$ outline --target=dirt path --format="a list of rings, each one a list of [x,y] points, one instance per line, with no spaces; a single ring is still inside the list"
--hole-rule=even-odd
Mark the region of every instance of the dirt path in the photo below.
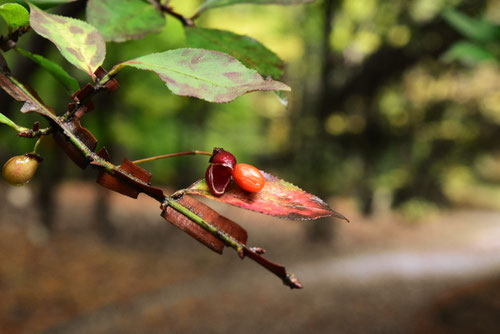
[[[415,331],[428,321],[434,311],[431,306],[438,296],[470,283],[493,277],[500,274],[500,212],[474,211],[458,211],[437,216],[424,223],[408,223],[393,215],[375,218],[367,221],[358,216],[349,203],[338,203],[334,206],[351,218],[352,224],[337,223],[335,244],[311,244],[303,238],[303,224],[290,223],[221,206],[223,214],[240,222],[249,230],[250,244],[266,247],[270,259],[283,263],[302,280],[306,289],[292,291],[281,285],[277,279],[249,260],[242,261],[229,249],[221,258],[158,218],[158,208],[152,203],[112,197],[112,214],[122,236],[119,242],[107,244],[94,237],[87,224],[86,212],[91,212],[92,196],[75,206],[72,194],[74,186],[61,191],[59,216],[62,223],[56,236],[46,245],[34,245],[28,236],[32,223],[15,224],[19,214],[14,211],[6,213],[10,221],[0,223],[0,296],[3,302],[0,308],[0,332],[17,333],[212,333],[406,333]],[[78,186],[80,196],[86,188]]]
[[[498,271],[489,265],[500,267],[500,257],[471,267],[468,262],[478,258],[459,255],[459,260],[455,265],[441,266],[444,260],[457,261],[457,254],[422,255],[389,253],[351,257],[295,266],[307,286],[303,291],[288,291],[268,278],[262,279],[255,270],[232,268],[228,275],[216,270],[203,277],[163,288],[127,303],[111,304],[51,329],[46,333],[109,333],[115,331],[123,333],[151,332],[192,333],[259,333],[406,333],[415,331],[421,322],[420,315],[425,312],[436,296],[451,288],[460,286],[472,279],[480,279]],[[459,272],[462,264],[466,262],[465,271]],[[421,262],[431,262],[423,266]]]
[[[269,333],[406,333],[416,331],[426,319],[435,298],[444,292],[471,282],[494,276],[500,272],[500,243],[492,242],[500,239],[500,214],[488,212],[462,212],[440,218],[440,226],[421,226],[401,231],[402,242],[388,242],[386,247],[376,246],[377,250],[357,250],[354,255],[342,248],[341,255],[322,256],[320,260],[306,261],[301,260],[291,266],[307,287],[302,291],[290,291],[278,285],[274,278],[250,265],[238,265],[238,260],[231,259],[203,277],[160,289],[151,294],[144,295],[131,302],[110,305],[53,329],[54,333],[105,333],[118,329],[122,333],[151,332],[161,328],[173,333],[227,333],[231,332],[248,333],[264,332]],[[469,232],[450,241],[446,233],[449,226],[462,233],[469,228]],[[407,232],[414,237],[427,234],[428,244],[411,243]],[[473,228],[469,225],[471,217],[480,218]],[[443,237],[447,242],[434,244]]]

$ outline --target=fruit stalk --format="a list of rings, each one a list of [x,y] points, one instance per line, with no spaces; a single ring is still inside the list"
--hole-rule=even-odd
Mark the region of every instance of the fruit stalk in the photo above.
[[[204,155],[211,156],[212,154],[213,153],[203,151],[193,150],[192,151],[188,151],[175,153],[168,154],[150,157],[133,161],[134,164],[140,164],[157,160],[173,157],[189,155]]]

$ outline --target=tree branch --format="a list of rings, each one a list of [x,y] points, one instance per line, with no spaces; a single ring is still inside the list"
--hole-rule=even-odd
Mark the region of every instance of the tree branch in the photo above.
[[[288,273],[284,267],[269,261],[261,256],[262,250],[259,248],[247,247],[245,238],[244,242],[240,241],[229,232],[224,231],[202,217],[195,207],[191,210],[179,203],[175,196],[166,196],[161,189],[153,187],[141,177],[125,169],[127,159],[121,166],[116,166],[107,160],[107,154],[96,153],[80,139],[71,126],[72,122],[68,122],[64,117],[58,117],[50,108],[46,106],[28,89],[18,81],[10,73],[0,72],[0,86],[15,99],[25,103],[22,110],[26,112],[35,112],[48,119],[55,134],[59,133],[63,135],[71,145],[87,159],[88,164],[100,170],[113,176],[112,180],[117,183],[107,183],[108,188],[118,191],[123,184],[127,187],[131,187],[139,192],[143,192],[161,203],[164,211],[169,206],[183,215],[207,232],[223,242],[223,244],[236,250],[241,258],[247,256],[273,273],[281,279],[283,283],[291,288],[302,288],[301,284],[293,274]],[[96,87],[105,87],[110,80],[114,80],[111,75],[104,75],[98,82]],[[87,94],[92,97],[99,89],[95,90]],[[129,162],[129,165],[137,166]],[[232,224],[239,227],[236,223]]]
[[[30,26],[26,26],[17,29],[10,33],[6,36],[0,36],[0,49],[1,49],[5,52],[6,52],[15,47],[18,39],[22,35],[30,30]]]

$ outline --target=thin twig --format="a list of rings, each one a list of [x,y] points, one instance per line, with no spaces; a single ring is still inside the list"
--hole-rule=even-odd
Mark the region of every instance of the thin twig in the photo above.
[[[0,36],[0,48],[5,52],[6,52],[15,47],[18,39],[22,35],[30,30],[30,26],[25,26],[17,29],[10,33],[6,36]]]
[[[152,0],[153,5],[154,5],[162,12],[174,17],[180,21],[183,25],[184,26],[192,27],[195,26],[194,20],[190,18],[186,17],[181,14],[176,12],[173,8],[173,7],[168,4],[168,1],[166,4],[162,4],[160,0]]]
[[[36,130],[31,129],[27,129],[18,133],[19,136],[25,138],[40,138],[44,136],[46,136],[54,132],[52,127],[47,127],[47,128]]]
[[[188,151],[184,152],[174,153],[162,155],[146,158],[133,161],[134,164],[139,164],[152,161],[168,158],[173,157],[189,155],[201,155],[212,156],[212,153],[203,151],[194,150],[192,151]]]

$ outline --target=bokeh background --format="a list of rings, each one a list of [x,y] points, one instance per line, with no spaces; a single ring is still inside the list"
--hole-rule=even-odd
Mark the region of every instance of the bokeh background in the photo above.
[[[224,29],[256,38],[280,56],[287,63],[284,81],[293,88],[286,108],[273,93],[250,93],[228,104],[213,104],[172,94],[154,74],[126,69],[118,77],[121,87],[116,93],[95,98],[96,109],[82,121],[110,151],[112,162],[174,152],[222,147],[236,154],[238,161],[251,163],[326,199],[331,206],[351,219],[350,224],[329,219],[313,222],[287,222],[214,203],[207,202],[248,229],[251,243],[266,248],[270,258],[285,264],[306,285],[303,291],[289,291],[276,278],[247,260],[241,262],[230,250],[220,257],[163,221],[156,203],[145,197],[134,200],[110,193],[94,183],[95,171],[81,171],[47,139],[39,150],[45,159],[34,181],[23,189],[0,184],[0,331],[7,333],[33,333],[246,332],[300,333],[433,332],[494,332],[500,330],[500,241],[500,2],[493,0],[318,0],[305,6],[237,5],[207,11],[196,23],[202,27]],[[182,24],[169,16],[164,31],[134,42],[108,43],[105,67],[145,54],[186,46]],[[144,165],[153,173],[153,183],[172,191],[185,187],[204,175],[207,164],[205,157],[181,157]],[[62,112],[68,100],[60,84],[28,60],[10,52],[5,55],[15,75],[32,84],[47,104]],[[20,46],[57,61],[84,84],[87,78],[69,65],[53,45],[31,32],[23,36]],[[30,151],[34,143],[3,127],[0,133],[0,161]],[[20,105],[0,91],[1,111],[27,127],[37,116],[20,114]],[[85,0],[55,8],[55,12],[83,18]],[[193,14],[201,1],[171,0],[172,7],[187,15]]]

